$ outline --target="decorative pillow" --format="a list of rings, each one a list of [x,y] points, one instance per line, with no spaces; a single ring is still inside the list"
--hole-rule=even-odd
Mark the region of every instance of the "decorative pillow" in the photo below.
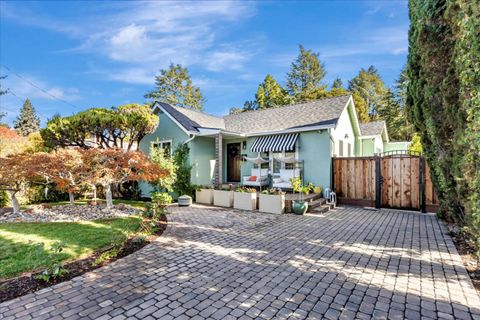
[[[249,181],[256,181],[257,180],[257,176],[250,176],[248,180]]]
[[[273,183],[279,183],[283,182],[283,179],[281,178],[273,178]]]
[[[244,176],[243,179],[245,181],[249,181],[250,177],[251,176]]]

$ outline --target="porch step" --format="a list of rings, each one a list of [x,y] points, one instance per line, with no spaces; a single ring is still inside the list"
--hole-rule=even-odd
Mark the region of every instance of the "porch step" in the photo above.
[[[319,206],[314,207],[310,212],[310,213],[317,214],[322,214],[327,212],[333,209],[334,209],[334,204],[327,204],[325,200],[325,202]]]
[[[322,206],[326,204],[326,199],[322,198],[319,199],[311,201],[310,200],[308,204],[309,208],[308,211],[310,212],[317,208]]]

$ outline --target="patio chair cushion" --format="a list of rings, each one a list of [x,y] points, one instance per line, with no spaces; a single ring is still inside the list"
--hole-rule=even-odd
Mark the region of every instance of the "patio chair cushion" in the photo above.
[[[283,181],[286,182],[290,183],[290,179],[294,177],[299,177],[300,175],[300,170],[298,169],[280,169],[280,179],[281,177]]]
[[[249,177],[248,181],[257,181],[257,176],[252,175],[252,176]]]
[[[278,178],[273,178],[273,183],[279,183],[283,182],[283,179],[280,177],[276,177]]]

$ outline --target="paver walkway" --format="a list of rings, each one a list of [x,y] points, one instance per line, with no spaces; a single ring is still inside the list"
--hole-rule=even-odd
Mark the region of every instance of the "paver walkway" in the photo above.
[[[351,319],[383,318],[400,319],[437,318],[480,319],[480,300],[444,227],[434,216],[390,210],[375,211],[356,208],[339,209],[324,216],[303,216],[250,213],[204,207],[181,208],[173,207],[169,227],[159,240],[134,254],[107,266],[53,287],[4,303],[0,305],[0,319],[32,318],[39,319],[71,319],[75,318],[106,319],[163,319],[306,318]]]

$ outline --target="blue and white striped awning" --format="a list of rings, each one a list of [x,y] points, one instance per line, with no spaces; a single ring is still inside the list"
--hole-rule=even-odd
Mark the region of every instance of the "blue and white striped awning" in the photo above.
[[[294,151],[296,142],[298,137],[298,133],[292,133],[294,134],[289,134],[273,135],[257,137],[254,141],[250,149],[251,152],[265,152],[269,151],[273,152],[286,151]]]

